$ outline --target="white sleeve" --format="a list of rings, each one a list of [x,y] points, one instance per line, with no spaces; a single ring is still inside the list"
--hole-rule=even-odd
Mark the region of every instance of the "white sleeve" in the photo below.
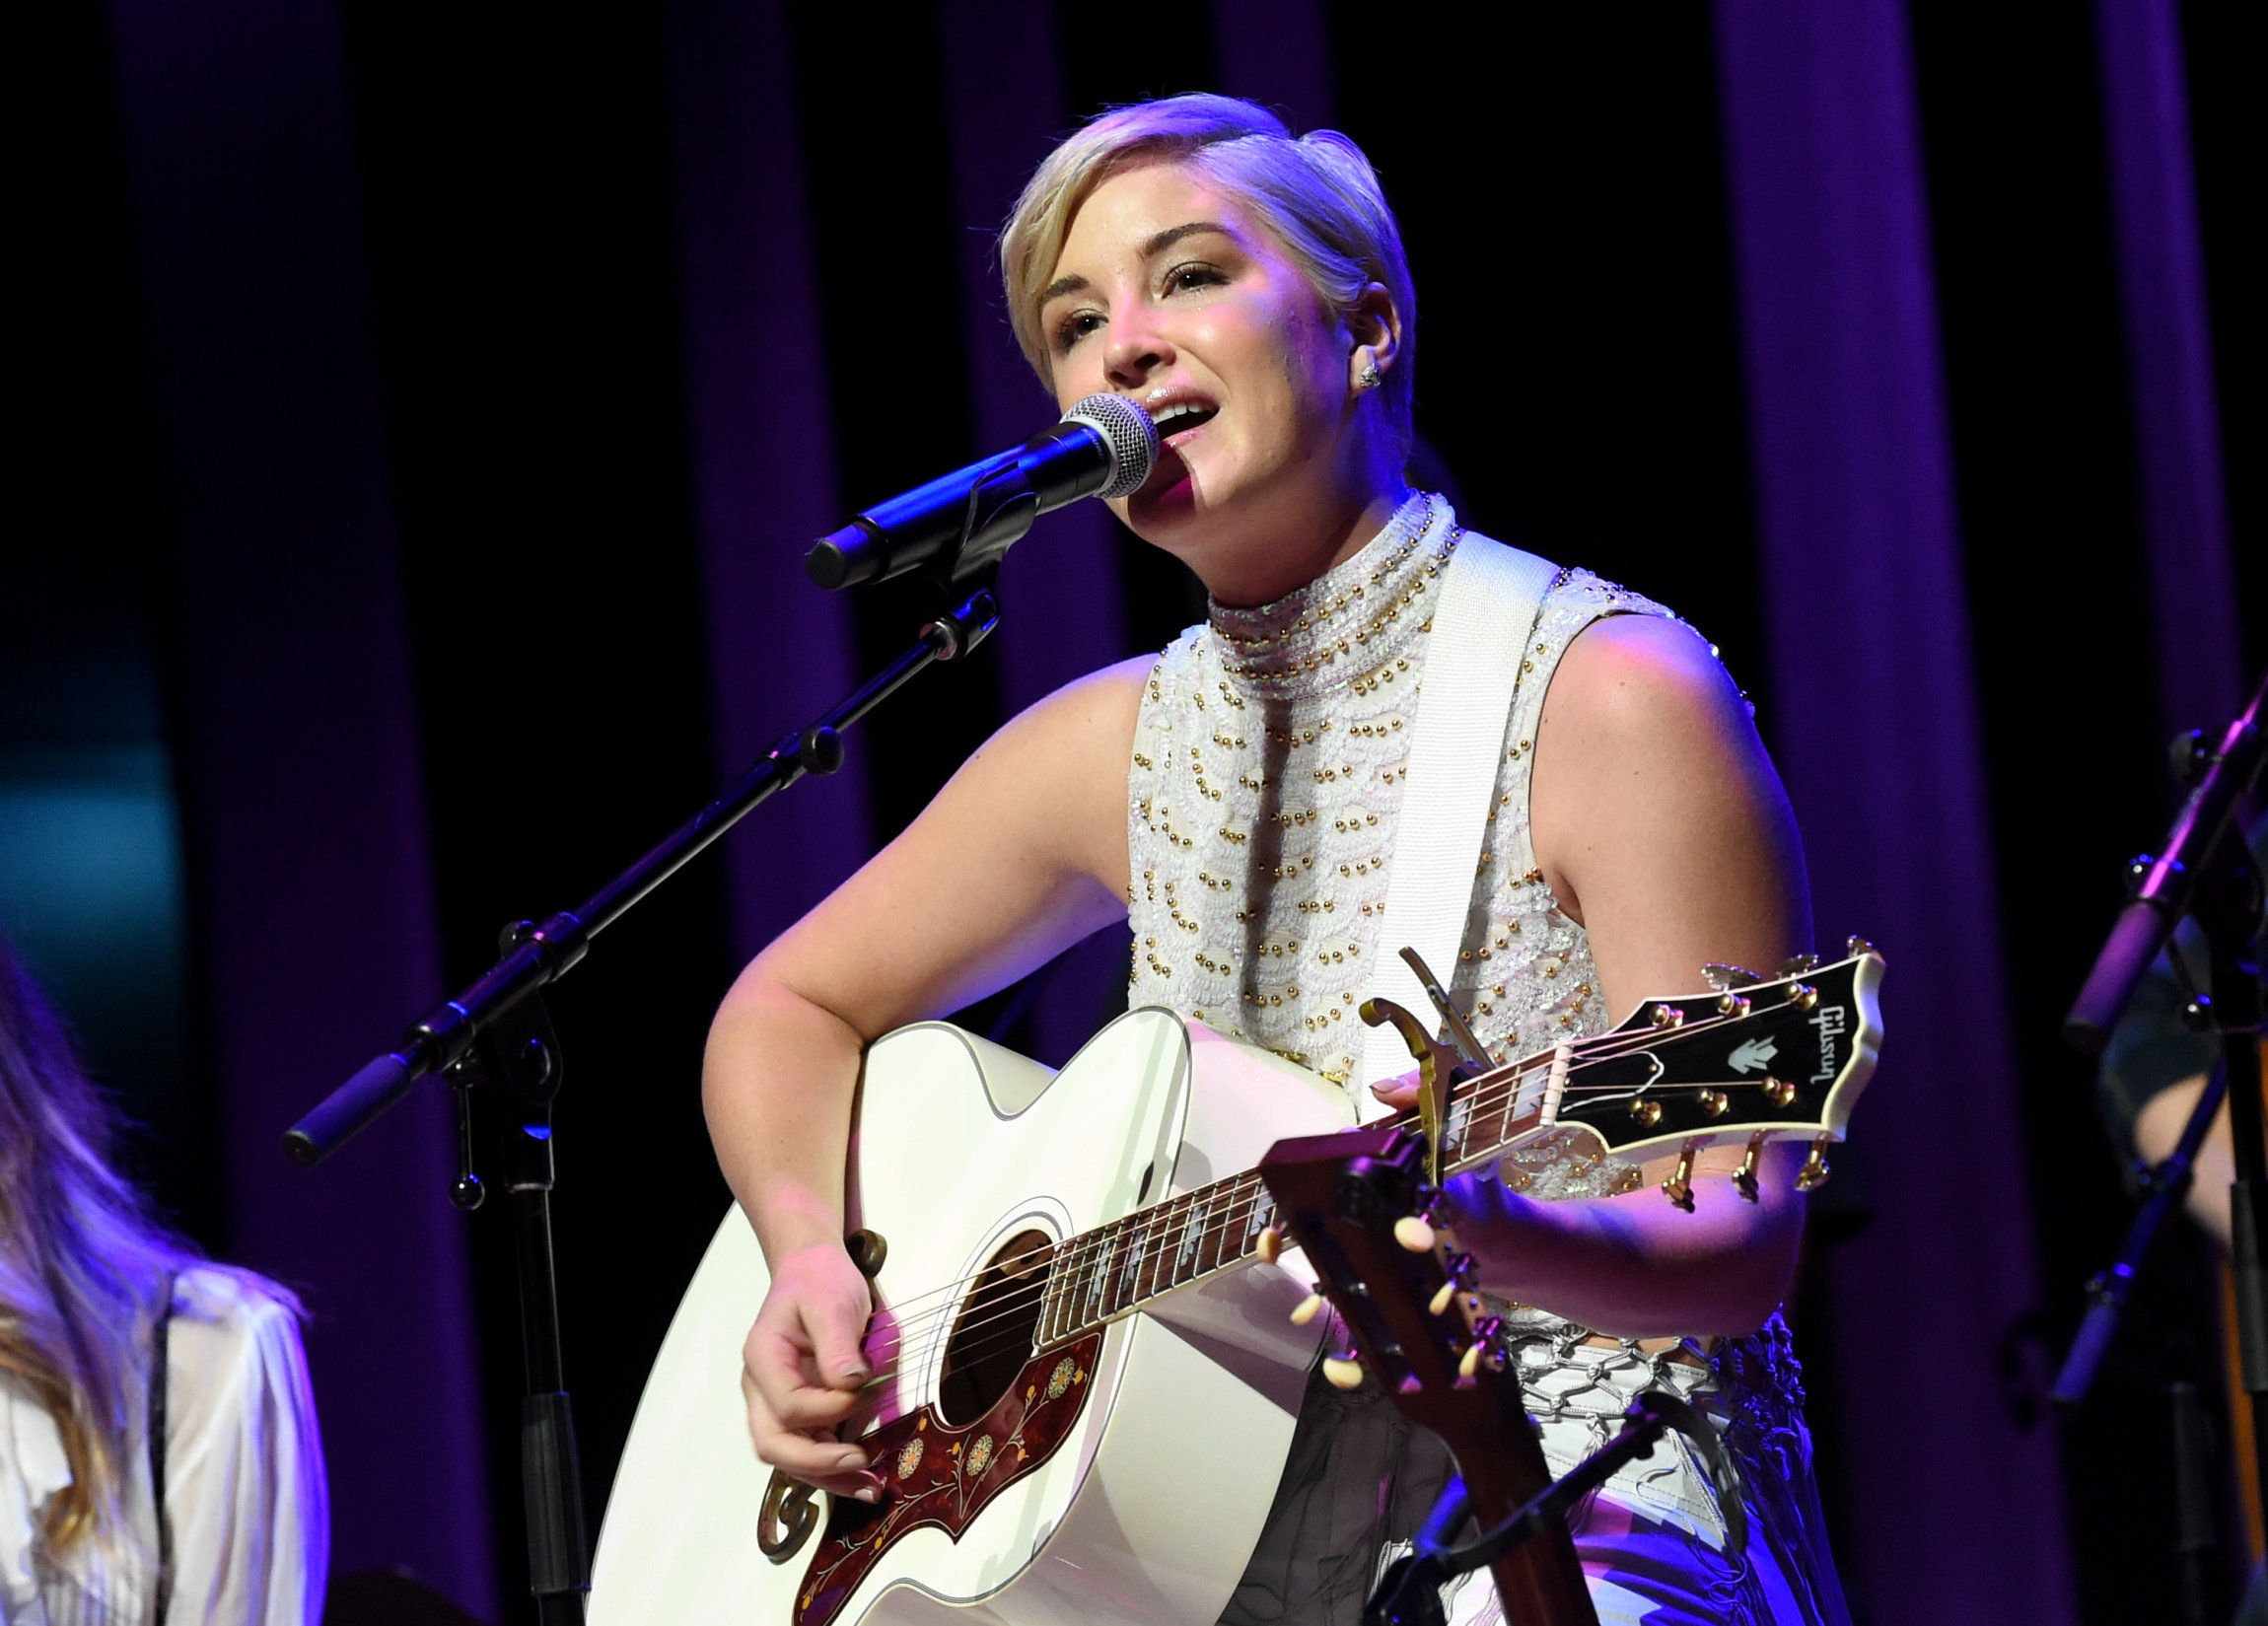
[[[224,1626],[312,1626],[321,1618],[328,1555],[327,1490],[316,1412],[296,1318],[291,1310],[238,1273],[201,1268],[184,1273],[177,1288],[177,1309],[169,1340],[167,1505],[172,1526],[174,1573],[169,1619]]]

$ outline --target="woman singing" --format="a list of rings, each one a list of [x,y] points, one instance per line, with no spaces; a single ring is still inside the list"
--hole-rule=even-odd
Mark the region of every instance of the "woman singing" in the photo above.
[[[862,1046],[892,1027],[966,1005],[1122,916],[1134,928],[1133,1004],[1167,1006],[1357,1089],[1366,968],[1395,948],[1378,939],[1435,598],[1463,531],[1446,500],[1408,487],[1416,304],[1394,219],[1362,153],[1330,131],[1296,140],[1262,108],[1193,95],[1110,111],[1065,141],[1031,178],[1000,242],[1008,307],[1025,353],[1060,403],[1113,390],[1151,413],[1165,445],[1148,483],[1113,507],[1135,532],[1193,568],[1210,593],[1210,616],[1165,651],[1094,673],[1016,718],[974,755],[909,829],[749,966],[723,1005],[710,1043],[705,1098],[720,1161],[760,1236],[773,1283],[744,1348],[750,1426],[762,1460],[839,1495],[875,1497],[880,1480],[859,1449],[832,1436],[863,1379],[869,1289],[843,1248],[844,1153]],[[1802,853],[1786,800],[1737,690],[1695,632],[1647,601],[1572,569],[1552,580],[1523,660],[1454,991],[1500,1058],[1603,1029],[1647,994],[1689,987],[1705,961],[1770,966],[1808,945]],[[1673,1388],[1713,1417],[1743,1469],[1751,1536],[1734,1555],[1698,1469],[1662,1455],[1624,1470],[1580,1510],[1574,1532],[1602,1621],[1839,1622],[1846,1618],[1816,1511],[1795,1364],[1779,1317],[1804,1219],[1787,1166],[1761,1195],[1678,1212],[1653,1188],[1669,1170],[1589,1158],[1560,1140],[1453,1183],[1458,1236],[1512,1314],[1521,1371],[1555,1472],[1582,1456],[1644,1386]],[[1224,1617],[1232,1622],[1355,1622],[1385,1543],[1406,1538],[1445,1472],[1440,1447],[1404,1428],[1373,1384],[1347,1394],[1313,1383],[1260,1545]],[[1478,1585],[1454,1600],[1458,1619],[1492,1606]],[[1738,1159],[1704,1156],[1722,1181]]]

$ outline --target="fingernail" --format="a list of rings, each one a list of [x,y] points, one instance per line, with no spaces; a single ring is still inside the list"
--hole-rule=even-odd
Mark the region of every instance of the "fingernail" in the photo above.
[[[866,1375],[863,1369],[855,1367],[844,1367],[838,1373],[838,1379],[843,1381],[850,1382],[862,1381]]]
[[[848,1449],[842,1455],[838,1464],[843,1471],[855,1471],[863,1469],[868,1465],[868,1458],[864,1452],[854,1449]]]
[[[855,1499],[870,1504],[878,1502],[881,1494],[879,1489],[874,1487],[866,1487],[854,1493]]]

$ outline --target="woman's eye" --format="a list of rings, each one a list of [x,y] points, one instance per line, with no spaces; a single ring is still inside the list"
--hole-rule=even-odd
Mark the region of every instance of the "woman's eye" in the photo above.
[[[1166,284],[1169,292],[1187,292],[1221,284],[1225,279],[1217,268],[1207,265],[1191,264],[1177,267],[1168,274]]]
[[[1102,324],[1101,314],[1094,312],[1077,312],[1068,316],[1058,322],[1055,331],[1056,348],[1060,352],[1068,350]]]

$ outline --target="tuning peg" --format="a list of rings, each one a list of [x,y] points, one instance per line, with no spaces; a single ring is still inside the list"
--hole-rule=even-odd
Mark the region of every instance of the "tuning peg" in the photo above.
[[[1669,1028],[1682,1025],[1686,1019],[1686,1014],[1681,1008],[1663,1003],[1656,1003],[1651,1009],[1649,1020],[1654,1026],[1660,1028]]]
[[[1716,1004],[1721,1016],[1734,1019],[1744,1018],[1750,1013],[1751,1001],[1743,995],[1728,991],[1721,994]]]
[[[1309,1295],[1290,1313],[1290,1320],[1297,1325],[1306,1325],[1313,1321],[1323,1308],[1327,1301],[1318,1293]]]
[[[1693,1212],[1695,1207],[1691,1182],[1692,1165],[1702,1142],[1696,1139],[1687,1141],[1681,1146],[1677,1163],[1671,1176],[1662,1184],[1661,1189],[1674,1207],[1688,1213]]]
[[[1437,1238],[1434,1227],[1421,1215],[1410,1215],[1397,1220],[1392,1228],[1396,1242],[1405,1249],[1414,1253],[1430,1252],[1435,1245]]]
[[[1788,988],[1787,1003],[1798,1010],[1807,1012],[1816,1006],[1819,998],[1817,990],[1814,986],[1803,983],[1794,983]]]
[[[1847,937],[1847,954],[1853,957],[1870,954],[1879,956],[1879,951],[1872,942],[1855,935]]]
[[[1787,958],[1780,963],[1777,973],[1781,977],[1801,975],[1815,969],[1820,962],[1817,954],[1802,954]]]
[[[1767,1139],[1766,1132],[1758,1131],[1750,1136],[1743,1161],[1733,1176],[1737,1194],[1743,1199],[1751,1203],[1759,1201],[1757,1171],[1761,1151]]]
[[[1322,1372],[1327,1381],[1341,1390],[1351,1390],[1361,1386],[1364,1375],[1359,1360],[1353,1352],[1342,1355],[1326,1356],[1322,1363]]]
[[[1737,965],[1721,962],[1708,962],[1703,968],[1703,974],[1711,987],[1720,991],[1730,991],[1738,987],[1755,985],[1767,980],[1757,974]]]
[[[1504,1324],[1501,1317],[1487,1316],[1474,1323],[1472,1341],[1460,1358],[1458,1368],[1460,1386],[1471,1386],[1481,1366],[1485,1363],[1494,1371],[1501,1366],[1501,1352],[1499,1340]]]
[[[1453,1302],[1455,1295],[1471,1288],[1476,1278],[1475,1259],[1471,1253],[1453,1253],[1446,1262],[1447,1279],[1435,1295],[1429,1307],[1432,1313],[1438,1316],[1445,1313]]]
[[[1798,1190],[1806,1192],[1814,1191],[1825,1184],[1831,1171],[1825,1161],[1825,1149],[1832,1143],[1833,1137],[1822,1135],[1813,1141],[1809,1155],[1798,1174],[1795,1182]]]
[[[1283,1233],[1279,1227],[1269,1226],[1258,1233],[1254,1242],[1254,1251],[1263,1263],[1274,1264],[1281,1255],[1283,1244]]]

